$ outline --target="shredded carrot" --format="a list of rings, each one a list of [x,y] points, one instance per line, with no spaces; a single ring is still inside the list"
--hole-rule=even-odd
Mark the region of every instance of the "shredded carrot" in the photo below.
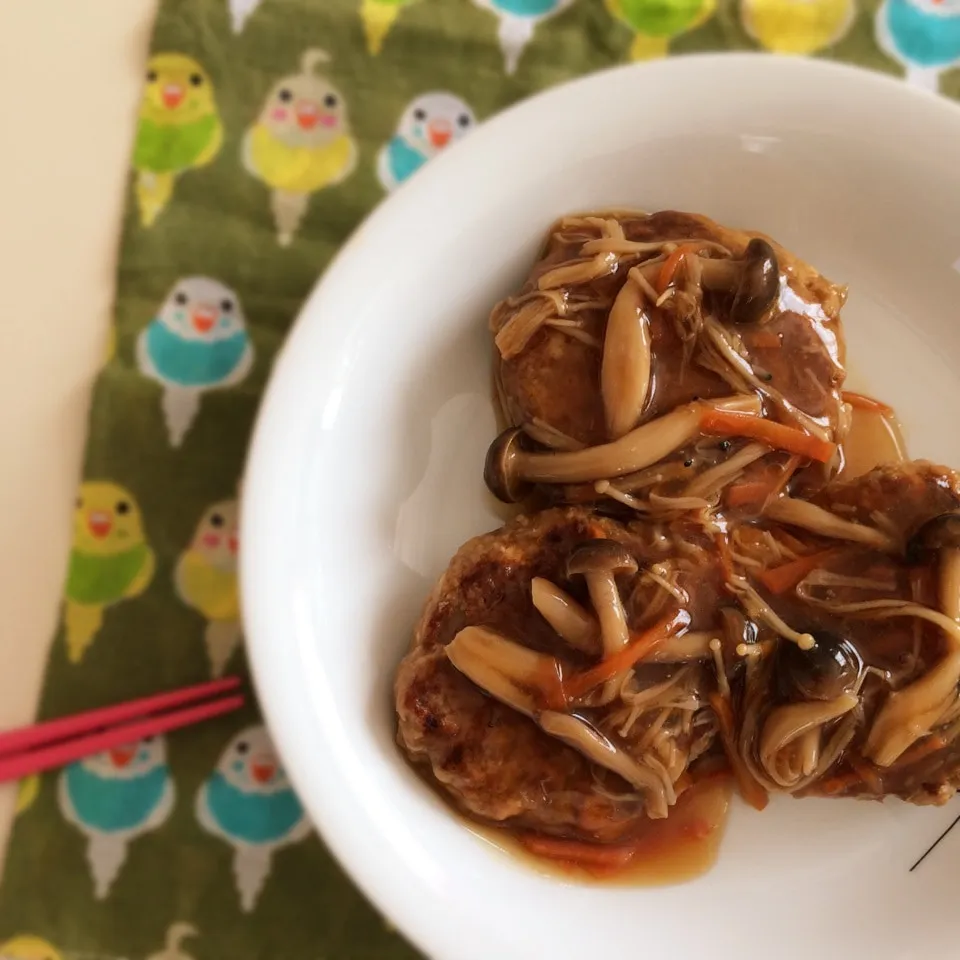
[[[572,864],[586,868],[596,868],[612,870],[626,867],[636,855],[638,849],[637,845],[605,845],[550,837],[532,834],[521,834],[518,838],[522,846],[535,855]]]
[[[765,570],[757,574],[757,578],[764,587],[773,594],[782,594],[792,589],[798,584],[810,573],[821,566],[829,559],[837,553],[837,549],[830,549],[799,557],[794,560],[773,568]]]
[[[737,749],[735,739],[735,725],[731,706],[727,699],[715,692],[708,695],[708,700],[717,717],[720,735],[728,760],[736,778],[741,794],[746,801],[757,810],[763,810],[768,803],[768,793],[754,778],[746,766]]]
[[[939,735],[930,735],[919,742],[903,753],[895,765],[897,768],[914,763],[942,749],[947,746],[947,741]]]
[[[567,704],[562,676],[562,670],[559,661],[551,663],[545,662],[542,668],[537,671],[536,690],[541,694],[544,706],[548,709],[555,710],[564,710]]]
[[[726,535],[722,532],[717,532],[713,537],[719,556],[721,568],[725,581],[730,581],[734,574],[733,561]]]
[[[700,246],[692,242],[680,245],[672,251],[663,264],[657,276],[656,288],[658,293],[662,294],[673,281],[681,262],[686,255],[699,252]]]
[[[847,773],[835,776],[822,781],[819,786],[819,792],[831,797],[863,782],[863,777],[858,771],[852,771]]]
[[[748,480],[734,484],[727,488],[724,498],[726,505],[732,508],[765,501],[770,493],[771,488],[768,482],[764,480]]]
[[[661,642],[689,624],[690,618],[686,611],[678,610],[634,638],[630,644],[621,650],[605,658],[591,668],[572,675],[562,683],[567,701],[581,697],[596,687],[619,674],[631,668]]]
[[[793,454],[787,461],[770,491],[769,500],[778,497],[785,488],[799,467],[802,459],[799,455]]]
[[[836,449],[836,445],[813,436],[802,431],[759,416],[737,412],[722,410],[707,406],[701,415],[700,427],[704,434],[747,437],[767,443],[776,448],[822,462],[829,462]]]
[[[876,794],[881,794],[883,790],[881,775],[879,770],[871,763],[853,754],[848,756],[847,761],[853,770],[859,775],[862,780],[871,791]]]
[[[873,398],[859,393],[848,391],[843,391],[841,396],[844,402],[849,404],[855,408],[875,412],[885,416],[893,414],[893,408],[886,404]]]

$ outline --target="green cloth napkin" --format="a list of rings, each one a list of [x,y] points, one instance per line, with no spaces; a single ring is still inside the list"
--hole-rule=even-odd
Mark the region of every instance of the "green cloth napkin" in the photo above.
[[[231,673],[245,674],[236,586],[236,501],[248,435],[273,357],[310,288],[341,243],[374,205],[433,156],[505,106],[557,82],[628,60],[706,50],[761,48],[854,61],[960,97],[960,11],[927,0],[742,0],[422,0],[162,0],[148,64],[124,222],[111,352],[95,387],[60,628],[52,646],[40,708],[42,719]],[[311,830],[253,707],[244,713],[99,756],[23,784],[0,897],[0,955],[11,960],[122,958],[129,960],[399,960],[417,954],[368,906]]]

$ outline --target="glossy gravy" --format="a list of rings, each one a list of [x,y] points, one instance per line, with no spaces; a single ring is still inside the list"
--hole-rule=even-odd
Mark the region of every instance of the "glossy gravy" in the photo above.
[[[538,873],[564,880],[615,885],[661,886],[686,882],[707,872],[716,862],[728,818],[733,784],[728,778],[712,778],[692,788],[682,795],[666,820],[648,821],[643,834],[632,845],[636,851],[629,865],[612,868],[596,868],[534,854],[511,832],[465,820],[466,826],[474,834],[499,851],[521,861]]]
[[[850,432],[842,445],[843,465],[837,476],[844,479],[853,479],[866,473],[878,465],[886,463],[900,463],[907,459],[906,447],[901,427],[894,413],[888,414],[854,407]]]

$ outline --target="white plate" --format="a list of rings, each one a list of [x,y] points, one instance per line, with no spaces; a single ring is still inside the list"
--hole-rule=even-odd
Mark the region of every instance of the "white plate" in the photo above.
[[[497,117],[410,181],[359,229],[314,291],[279,359],[255,436],[244,497],[242,583],[249,644],[263,706],[294,783],[328,845],[374,902],[420,947],[438,960],[580,960],[587,955],[753,960],[955,957],[960,929],[960,829],[912,874],[908,867],[960,810],[782,798],[762,814],[736,807],[715,870],[691,884],[664,888],[593,888],[539,876],[473,837],[402,761],[394,744],[391,676],[432,582],[464,539],[498,524],[483,495],[480,466],[495,427],[488,396],[488,310],[525,274],[546,225],[562,212],[615,205],[695,210],[727,223],[763,230],[852,289],[846,316],[854,376],[900,410],[913,454],[960,464],[960,313],[960,110],[880,76],[821,62],[724,55],[684,58],[606,72],[557,88]]]

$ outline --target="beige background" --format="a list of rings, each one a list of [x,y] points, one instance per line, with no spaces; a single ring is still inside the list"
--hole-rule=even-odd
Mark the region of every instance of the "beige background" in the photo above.
[[[0,313],[0,505],[0,728],[29,721],[35,707],[46,650],[55,626],[68,549],[70,513],[84,439],[89,388],[103,353],[112,302],[117,239],[143,66],[156,0],[0,0],[0,288],[4,292]],[[0,788],[0,854],[5,844],[15,790]]]

